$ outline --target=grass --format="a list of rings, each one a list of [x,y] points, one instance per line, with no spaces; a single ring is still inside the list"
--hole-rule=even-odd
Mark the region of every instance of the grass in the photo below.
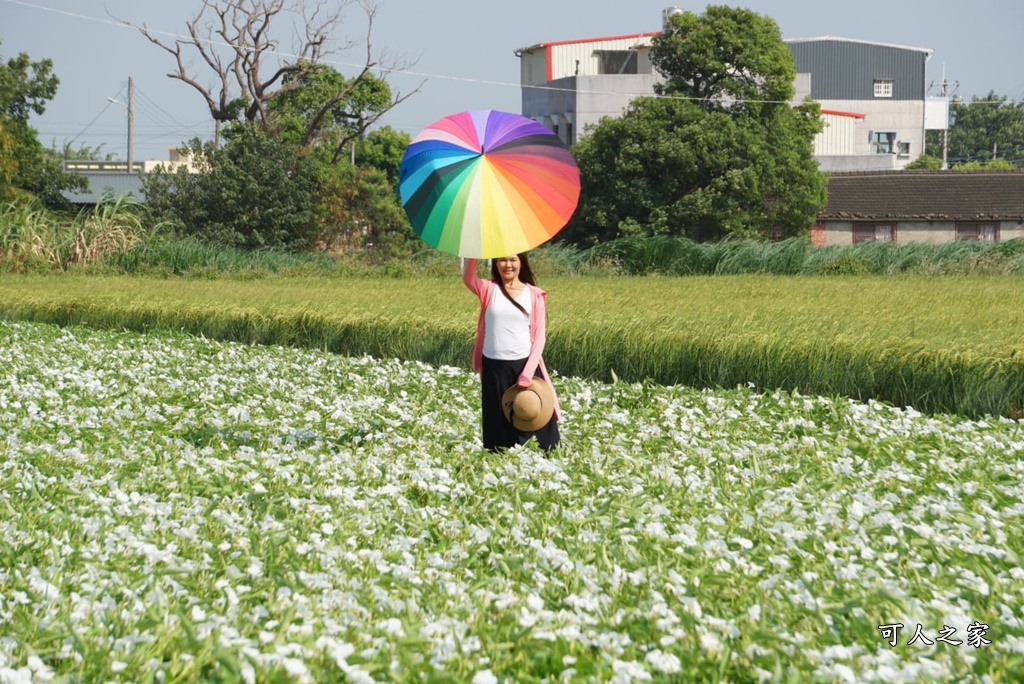
[[[441,275],[454,258],[429,250],[414,251],[423,245],[409,245],[408,257],[385,259],[372,250],[336,255],[317,253],[288,253],[275,250],[242,251],[190,238],[178,238],[147,222],[142,206],[124,199],[101,201],[94,209],[74,215],[49,212],[27,204],[0,205],[0,270],[10,272],[39,272],[77,267],[78,271],[206,278],[226,274],[251,280],[272,275],[371,277],[383,272],[391,277]],[[678,236],[625,237],[582,250],[565,244],[548,244],[532,253],[546,273],[565,275],[661,274],[668,275],[711,275],[772,274],[776,275],[953,274],[1019,275],[1024,272],[1024,238],[991,243],[962,241],[934,245],[923,243],[865,243],[847,246],[814,247],[804,236],[771,242],[732,240],[699,244]]]
[[[917,243],[886,243],[870,242],[844,246],[815,247],[805,238],[794,238],[773,242],[728,240],[712,243],[695,243],[687,239],[661,236],[624,238],[595,246],[584,254],[587,260],[601,259],[617,264],[623,273],[634,275],[657,273],[668,275],[732,275],[761,273],[779,275],[852,275],[865,274],[886,275],[903,274],[936,275],[946,274],[1007,275],[1024,273],[1024,239],[1014,239],[997,242],[957,241],[939,244]]]
[[[1024,283],[1012,277],[808,277],[732,276],[684,278],[552,278],[541,281],[550,294],[546,360],[563,373],[601,380],[621,379],[708,387],[732,387],[740,384],[882,400],[928,412],[951,411],[974,417],[989,414],[1017,416],[1024,405],[1024,348],[1016,331],[1024,328],[1024,311],[1019,307]],[[0,277],[0,317],[63,324],[85,324],[128,330],[179,330],[220,339],[317,348],[347,354],[365,354],[467,366],[477,311],[475,302],[453,271],[448,278],[393,279],[275,278],[255,281],[104,277]]]
[[[46,211],[27,204],[11,203],[0,206],[0,267],[7,271],[18,272],[43,272],[54,269],[65,270],[74,265],[95,265],[107,258],[133,249],[146,233],[142,222],[140,205],[131,198],[118,198],[72,215]]]

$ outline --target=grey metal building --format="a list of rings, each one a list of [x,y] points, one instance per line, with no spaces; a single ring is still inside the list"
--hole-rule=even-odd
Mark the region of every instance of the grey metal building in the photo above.
[[[851,100],[874,100],[881,97],[891,100],[924,100],[926,92],[925,64],[932,51],[927,49],[861,41],[827,36],[818,38],[784,40],[795,60],[797,72],[811,74],[811,98],[818,101]]]
[[[838,153],[818,154],[819,166],[825,171],[884,169],[901,169],[923,153],[925,144],[926,84],[926,64],[932,53],[929,49],[825,36],[816,38],[784,40],[794,57],[798,73],[808,77],[808,95],[825,110],[851,112],[860,115],[855,136]]]

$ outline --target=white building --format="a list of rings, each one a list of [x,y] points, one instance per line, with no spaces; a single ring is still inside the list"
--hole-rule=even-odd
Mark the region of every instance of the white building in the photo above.
[[[825,129],[814,140],[815,155],[822,171],[900,169],[924,152],[927,108],[930,113],[928,128],[942,128],[946,121],[934,115],[933,103],[926,103],[925,66],[932,50],[826,36],[817,38],[786,40],[797,64],[794,105],[809,97],[821,106]],[[542,43],[515,50],[521,62],[522,114],[547,126],[569,144],[576,142],[589,126],[606,116],[619,116],[632,98],[651,94],[658,77],[650,62],[651,40],[659,31],[601,38]]]
[[[557,134],[568,144],[576,142],[588,126],[595,124],[604,116],[620,116],[626,105],[635,97],[652,94],[656,78],[649,58],[651,39],[657,32],[612,37],[543,43],[516,50],[521,62],[522,114],[543,124]]]

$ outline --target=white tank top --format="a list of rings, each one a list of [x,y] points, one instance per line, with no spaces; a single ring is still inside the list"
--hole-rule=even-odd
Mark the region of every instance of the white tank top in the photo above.
[[[532,311],[532,295],[527,287],[515,299],[526,310],[527,315],[515,307],[504,295],[499,288],[495,288],[485,313],[485,330],[483,348],[483,355],[491,359],[500,360],[514,360],[528,358],[530,351],[530,315]]]

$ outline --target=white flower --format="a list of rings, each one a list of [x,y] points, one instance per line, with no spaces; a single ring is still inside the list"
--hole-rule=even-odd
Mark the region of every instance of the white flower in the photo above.
[[[472,684],[497,684],[498,679],[489,668],[478,672],[473,677]]]
[[[649,681],[653,678],[642,664],[634,661],[622,661],[615,658],[612,663],[613,676],[610,681],[616,684],[630,684],[637,681]]]
[[[681,661],[675,654],[665,653],[658,649],[646,653],[645,660],[655,671],[671,674],[677,673],[681,671]]]
[[[287,672],[294,677],[297,677],[303,680],[309,677],[309,672],[308,668],[300,658],[287,657],[282,659],[282,664]]]
[[[711,632],[704,632],[700,637],[701,646],[711,655],[715,655],[721,651],[721,640],[717,635]]]
[[[379,623],[378,626],[381,630],[389,634],[397,636],[404,636],[405,632],[401,619],[395,618],[390,618]]]

